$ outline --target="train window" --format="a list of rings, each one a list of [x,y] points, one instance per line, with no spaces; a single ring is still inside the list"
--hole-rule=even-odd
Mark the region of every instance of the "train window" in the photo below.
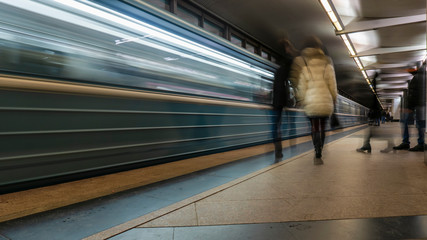
[[[176,13],[177,16],[186,21],[197,26],[200,26],[201,24],[201,16],[185,7],[179,4],[178,5]]]
[[[221,26],[220,25],[215,23],[211,20],[209,20],[205,18],[203,24],[203,28],[208,31],[214,34],[219,36],[224,37],[224,30],[225,28]]]
[[[233,34],[231,34],[230,41],[234,44],[239,45],[237,46],[242,47],[243,45],[243,40],[240,38]]]
[[[253,45],[249,43],[246,43],[246,49],[251,52],[254,53],[256,53],[256,47]]]
[[[168,11],[170,11],[170,0],[143,0],[146,2],[152,5]]]
[[[341,98],[340,99],[339,97],[337,102],[338,102],[337,106],[338,104],[338,109],[336,110],[340,113],[343,113],[343,103],[341,102],[343,102]]]
[[[271,56],[271,61],[275,63],[277,63],[277,59],[273,56]]]
[[[263,51],[261,51],[261,57],[266,58],[264,59],[269,59],[269,54],[267,52]]]
[[[343,113],[351,113],[350,105],[348,101],[342,101],[342,107]]]

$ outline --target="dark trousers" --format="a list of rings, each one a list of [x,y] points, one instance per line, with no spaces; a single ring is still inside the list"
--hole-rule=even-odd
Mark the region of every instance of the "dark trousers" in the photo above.
[[[323,144],[324,146],[325,134],[325,125],[327,118],[328,117],[310,117],[311,127],[311,132],[313,143],[315,149],[316,155],[316,159],[321,158],[322,154]]]
[[[282,134],[281,130],[282,126],[282,118],[283,108],[274,108],[273,111],[273,120],[272,133],[273,141],[276,142],[280,142],[282,139]]]
[[[319,133],[324,135],[325,133],[325,128],[327,117],[310,117],[311,126],[311,130],[312,134],[316,132],[320,132]]]
[[[410,112],[412,113],[403,113],[401,122],[402,122],[403,139],[402,143],[410,144],[409,137],[410,137],[409,130],[409,126],[408,128],[409,123],[414,121],[414,113]],[[419,145],[424,145],[424,140],[425,124],[425,120],[424,120],[420,117],[421,118],[416,117],[415,120],[416,126],[418,133],[418,137],[417,141]]]

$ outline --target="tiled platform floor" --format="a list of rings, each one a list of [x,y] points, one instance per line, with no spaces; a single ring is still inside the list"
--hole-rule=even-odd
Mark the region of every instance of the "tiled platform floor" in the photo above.
[[[149,228],[135,228],[111,239],[117,240],[136,239],[165,240],[183,240],[200,239],[207,240],[230,239],[272,240],[279,240],[288,239],[292,240],[305,239],[341,239],[339,240],[356,239],[364,240],[373,239],[426,239],[427,233],[427,216],[413,216],[409,217],[400,217],[356,219],[296,222],[274,223],[242,224],[187,227]]]
[[[222,231],[241,232],[254,228],[269,234],[279,236],[284,233],[283,226],[300,226],[304,228],[331,228],[336,230],[327,230],[330,240],[337,236],[347,236],[347,239],[371,239],[362,237],[366,233],[350,234],[358,230],[353,226],[358,226],[362,229],[371,229],[372,235],[385,239],[395,233],[394,238],[427,237],[427,224],[426,217],[421,215],[427,215],[427,168],[424,164],[424,154],[420,152],[398,151],[381,154],[380,150],[386,148],[388,139],[397,144],[400,142],[400,129],[397,123],[375,128],[376,135],[371,142],[374,151],[370,154],[359,153],[354,150],[362,145],[363,131],[329,144],[324,151],[324,165],[318,166],[313,165],[313,155],[312,151],[289,160],[275,164],[204,193],[178,203],[173,206],[148,215],[91,237],[95,239],[119,233],[114,239],[143,239],[149,235],[166,237],[161,239],[207,239],[196,237],[204,234],[212,239],[220,239]],[[416,222],[407,226],[418,234],[411,235],[399,221]],[[395,222],[377,230],[375,225]],[[244,234],[239,237],[227,237],[227,239],[248,239]],[[344,225],[354,227],[341,229],[333,227]],[[324,230],[310,230],[315,236]],[[406,218],[388,218],[399,216],[419,216]],[[185,233],[185,238],[178,237],[180,233]],[[256,231],[255,235],[264,236]],[[271,239],[259,237],[253,239]],[[382,231],[385,235],[377,234]]]
[[[304,137],[291,141],[285,141],[284,161],[275,162],[271,144],[218,155],[213,161],[235,160],[227,164],[149,185],[70,206],[0,223],[0,239],[79,239],[87,237],[91,239],[179,239],[288,239],[320,239],[318,235],[330,239],[366,239],[427,238],[427,223],[425,219],[427,192],[427,168],[423,162],[423,154],[405,151],[384,153],[378,152],[387,145],[387,138],[399,144],[400,128],[396,122],[375,129],[381,137],[372,139],[373,153],[369,154],[356,153],[355,149],[361,146],[364,133],[356,128],[336,132],[327,138],[328,142],[324,154],[325,165],[314,167],[312,148],[309,137]],[[58,198],[62,195],[67,200],[94,190],[93,184],[100,184],[102,192],[106,192],[104,184],[111,182],[114,193],[116,188],[127,188],[131,185],[146,184],[147,179],[136,179],[148,169],[142,169],[109,177],[105,176],[98,179],[88,179],[88,183],[70,183],[70,188],[65,190],[66,184],[58,186],[60,195],[48,195]],[[187,162],[178,168],[175,162],[170,167],[187,171],[194,166],[194,162]],[[24,202],[32,203],[39,203],[29,195]],[[165,171],[165,165],[158,169],[153,176]],[[204,165],[213,159],[197,159]],[[51,194],[59,194],[53,189],[43,189]],[[0,206],[10,206],[8,202],[0,200]],[[76,184],[82,191],[75,195]],[[21,198],[16,195],[16,206]]]
[[[273,144],[265,144],[257,146],[204,156],[113,174],[13,193],[0,195],[0,238],[13,239],[80,239],[114,227],[146,215],[152,212],[169,206],[198,194],[209,190],[276,163],[273,154]],[[307,136],[284,141],[284,161],[312,149],[310,137]],[[327,142],[334,141],[364,128],[364,125],[327,132]]]

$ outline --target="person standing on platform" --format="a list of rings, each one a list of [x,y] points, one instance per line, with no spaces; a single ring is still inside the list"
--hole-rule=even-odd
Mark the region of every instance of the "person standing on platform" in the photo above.
[[[366,152],[371,153],[372,149],[371,146],[370,141],[373,136],[375,138],[387,140],[387,147],[384,149],[380,150],[380,152],[385,153],[387,153],[393,150],[393,145],[394,145],[391,138],[387,137],[381,137],[381,132],[379,129],[379,128],[374,125],[373,126],[369,126],[367,130],[367,134],[366,134],[364,139],[363,146],[359,148],[356,149],[357,152]]]
[[[407,99],[405,106],[403,107],[402,118],[402,125],[403,139],[401,144],[397,146],[393,147],[393,149],[397,150],[424,151],[425,147],[424,135],[425,133],[425,125],[426,123],[425,118],[426,114],[425,109],[425,71],[421,71],[417,72],[414,72],[414,77],[409,83]],[[410,121],[414,122],[414,115],[415,119],[416,126],[418,133],[418,144],[410,149],[409,132],[409,126]]]
[[[387,147],[379,152],[386,153],[392,151],[393,143],[391,138],[381,137],[382,133],[377,126],[380,126],[379,120],[382,116],[383,109],[378,100],[376,95],[372,95],[372,107],[369,112],[369,122],[373,121],[372,124],[369,124],[364,140],[362,147],[356,149],[357,152],[362,152],[362,153],[366,152],[371,153],[372,150],[370,141],[373,136],[375,138],[387,140]],[[376,92],[377,79],[380,73],[376,72],[372,80],[372,85],[375,92]]]
[[[282,39],[278,42],[282,47],[284,51],[284,58],[280,60],[279,64],[280,66],[275,75],[273,86],[273,138],[275,149],[275,156],[277,160],[283,157],[282,148],[282,136],[281,132],[282,118],[283,108],[288,105],[289,94],[289,81],[288,81],[291,65],[294,58],[297,54],[297,51],[292,44],[288,39]]]
[[[319,38],[313,36],[306,39],[303,49],[300,56],[296,57],[292,66],[290,82],[298,84],[297,98],[311,122],[311,133],[315,151],[314,165],[318,165],[323,164],[322,155],[322,150],[325,138],[325,127],[326,121],[333,112],[338,93],[337,92],[335,73],[332,60],[323,51],[323,45]]]
[[[381,124],[385,124],[386,120],[386,118],[387,114],[385,110],[383,109],[381,112]]]

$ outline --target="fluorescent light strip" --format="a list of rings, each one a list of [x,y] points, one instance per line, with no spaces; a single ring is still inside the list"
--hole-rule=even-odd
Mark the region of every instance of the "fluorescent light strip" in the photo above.
[[[346,34],[342,34],[344,35],[341,35],[341,37],[343,40],[350,53],[351,56],[355,56],[356,54],[356,53],[351,44],[349,39]]]
[[[322,0],[320,1],[325,11],[327,12],[328,16],[335,27],[337,31],[342,31],[343,29],[343,28],[340,23],[337,16],[335,14],[328,0]]]
[[[337,16],[335,14],[329,1],[330,0],[320,0],[321,3],[324,9],[327,13],[331,21],[335,27],[337,31],[341,31],[344,29],[343,28],[340,23]],[[346,34],[341,34],[343,35],[340,35],[346,46],[351,56],[355,56],[356,52],[351,43],[350,40]],[[368,77],[366,73],[363,69],[364,69],[363,65],[358,57],[353,58],[368,84],[371,88],[374,93],[376,93],[375,92]],[[425,62],[425,57],[424,60]]]
[[[367,78],[368,80],[368,77],[365,71],[362,71],[362,73],[366,80]]]
[[[254,71],[271,78],[275,76],[273,73],[255,67],[240,60],[204,46],[168,32],[132,18],[125,15],[86,1],[83,2],[94,5],[96,8],[79,2],[67,0],[54,0],[57,2],[77,9],[122,25],[136,30],[144,32],[144,33],[158,38],[173,44],[205,54],[210,57],[223,62],[226,62],[245,69]],[[98,8],[103,8],[103,10],[96,9]]]
[[[359,58],[357,57],[355,57],[354,60],[361,71],[362,69],[363,71],[363,66]]]

